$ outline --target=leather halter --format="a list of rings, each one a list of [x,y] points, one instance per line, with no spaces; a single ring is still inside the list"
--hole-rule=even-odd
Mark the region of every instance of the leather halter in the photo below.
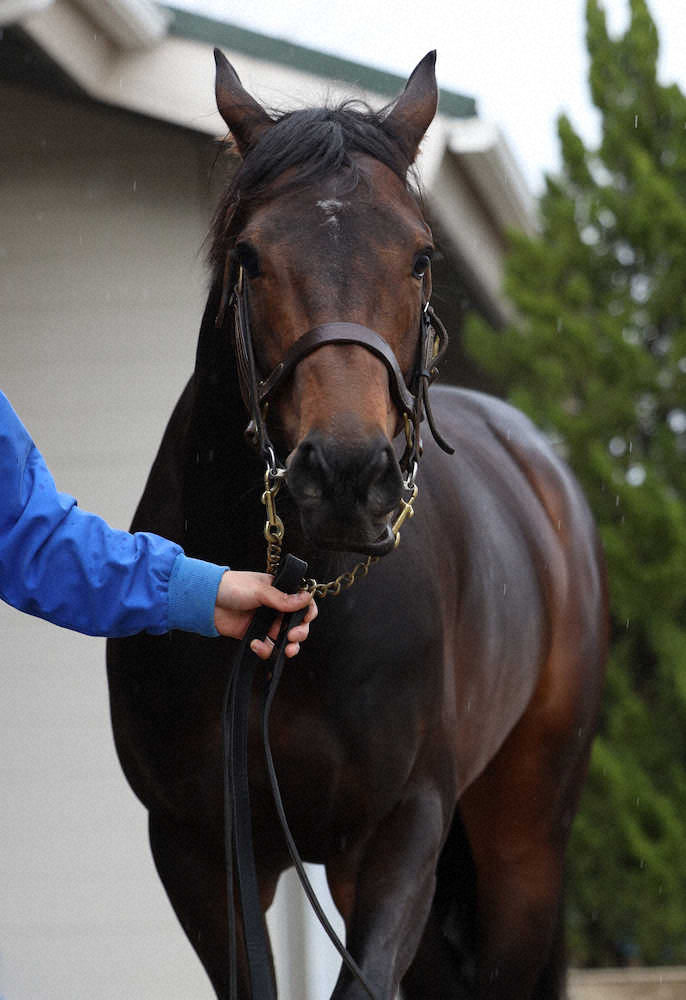
[[[235,349],[241,395],[250,417],[245,434],[250,443],[257,448],[270,466],[275,464],[275,453],[267,432],[265,415],[268,404],[283,383],[306,356],[327,344],[352,344],[364,347],[383,362],[388,372],[390,393],[406,431],[407,446],[400,464],[410,470],[421,454],[420,427],[425,413],[434,439],[443,450],[450,454],[454,451],[437,430],[431,412],[428,389],[438,374],[438,365],[448,346],[447,331],[427,301],[422,308],[415,366],[409,377],[405,376],[389,344],[375,331],[356,323],[334,322],[314,327],[305,333],[291,346],[282,360],[265,376],[257,369],[250,322],[248,283],[240,266],[237,279],[229,295],[231,265],[228,257],[220,308],[216,320],[216,327],[222,327],[227,304],[233,310]]]

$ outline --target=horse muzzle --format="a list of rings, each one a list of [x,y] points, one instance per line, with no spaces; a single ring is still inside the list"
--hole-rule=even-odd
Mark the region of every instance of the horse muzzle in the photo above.
[[[344,443],[331,435],[316,430],[309,433],[291,454],[288,464],[288,488],[299,509],[303,531],[308,542],[321,549],[356,552],[377,556],[386,554],[393,548],[394,538],[390,525],[390,515],[399,506],[402,484],[401,470],[390,442],[382,433],[370,439]]]

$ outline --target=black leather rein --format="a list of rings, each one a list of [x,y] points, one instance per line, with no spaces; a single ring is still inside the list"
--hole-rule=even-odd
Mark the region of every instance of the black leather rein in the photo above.
[[[249,719],[255,670],[261,662],[249,647],[253,639],[265,637],[276,616],[276,611],[263,607],[256,612],[236,655],[225,694],[223,711],[224,753],[224,825],[227,884],[227,912],[229,937],[228,1000],[238,1000],[238,953],[236,916],[240,914],[248,968],[251,1000],[276,1000],[271,958],[260,897],[253,844],[249,781],[248,754]],[[284,666],[288,632],[305,617],[305,609],[284,617],[271,659],[266,666],[262,708],[262,733],[266,767],[276,810],[290,856],[304,890],[320,922],[351,974],[361,985],[372,1000],[376,998],[362,971],[340,940],[319,903],[293,839],[286,818],[271,751],[269,735],[270,710]],[[274,580],[274,586],[287,593],[297,592],[307,572],[307,563],[289,554]],[[236,908],[235,889],[241,906]]]

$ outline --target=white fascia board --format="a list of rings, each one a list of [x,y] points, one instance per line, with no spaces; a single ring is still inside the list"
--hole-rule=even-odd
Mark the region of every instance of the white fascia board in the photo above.
[[[531,235],[537,232],[536,205],[517,163],[500,131],[493,123],[476,118],[458,120],[439,115],[424,138],[417,162],[425,198],[433,218],[439,226],[446,248],[468,279],[472,292],[495,323],[508,323],[513,312],[503,292],[508,229],[517,229]]]
[[[172,15],[149,0],[76,0],[78,6],[82,8],[95,24],[107,33],[115,44],[125,50],[131,50],[150,47],[158,42],[165,36]]]
[[[107,34],[101,30],[74,5],[64,0],[56,0],[47,7],[39,12],[29,14],[18,23],[40,48],[47,54],[78,84],[86,91],[96,96],[95,86],[105,70],[115,56],[115,49]]]
[[[447,134],[447,146],[484,200],[498,223],[503,229],[514,228],[529,234],[536,233],[536,216],[535,203],[520,169],[502,133],[494,123],[474,117],[452,122]]]
[[[52,4],[55,0],[0,0],[0,26],[12,24],[20,21],[29,15],[43,10]]]
[[[455,119],[446,120],[439,117],[425,138],[418,163],[421,172],[423,194],[432,218],[440,229],[443,252],[454,259],[458,267],[464,274],[471,292],[489,317],[498,324],[508,322],[510,310],[503,292],[504,265],[506,243],[504,231],[497,221],[490,205],[475,189],[470,178],[465,173],[461,164],[450,151],[448,138]]]
[[[217,111],[214,96],[214,63],[211,46],[205,43],[177,37],[165,37],[151,48],[124,51],[108,31],[101,29],[75,0],[54,0],[50,6],[24,18],[20,24],[38,45],[49,55],[94,99],[215,136],[224,135],[227,130]],[[227,50],[227,54],[247,88],[269,108],[283,108],[351,97],[353,88],[288,67]],[[356,95],[380,106],[388,99],[358,91]]]

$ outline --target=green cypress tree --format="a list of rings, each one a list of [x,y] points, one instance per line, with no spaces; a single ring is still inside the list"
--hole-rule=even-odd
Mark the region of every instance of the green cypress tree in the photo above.
[[[611,965],[631,960],[649,964],[686,961],[686,99],[677,86],[662,86],[657,79],[658,37],[645,0],[630,0],[631,22],[623,37],[610,38],[599,0],[586,0],[591,96],[603,119],[600,148],[589,151],[565,116],[557,122],[563,162],[560,177],[548,178],[540,206],[541,230],[534,239],[513,233],[506,288],[516,308],[517,321],[499,333],[473,318],[467,328],[467,349],[517,404],[556,441],[581,481],[597,520],[607,555],[611,589],[613,638],[605,712],[572,842],[568,893],[572,959],[580,964]]]

